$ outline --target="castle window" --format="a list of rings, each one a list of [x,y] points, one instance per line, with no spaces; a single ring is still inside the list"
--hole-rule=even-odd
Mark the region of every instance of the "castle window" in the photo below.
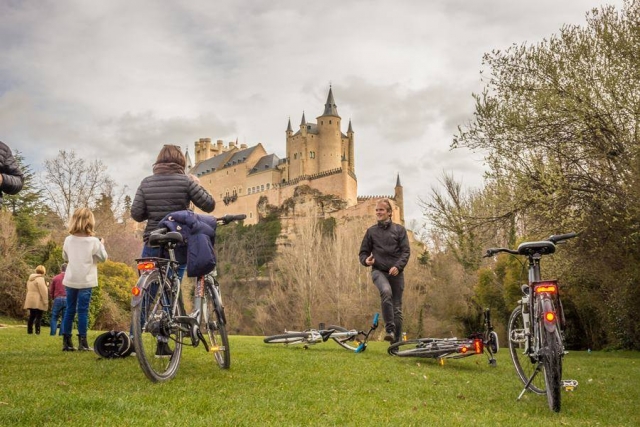
[[[294,160],[298,159],[297,158],[297,153],[294,153]]]
[[[330,119],[329,124],[332,124],[332,121]]]
[[[261,185],[261,190],[259,191],[264,191],[264,185]]]
[[[266,185],[266,189],[269,190],[270,186],[270,185],[268,182]]]

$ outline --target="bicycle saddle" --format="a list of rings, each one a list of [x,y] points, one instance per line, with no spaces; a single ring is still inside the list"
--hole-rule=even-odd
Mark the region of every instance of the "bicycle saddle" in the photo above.
[[[164,246],[170,243],[183,243],[183,236],[178,232],[169,232],[165,234],[150,234],[148,242],[148,245],[152,247]]]
[[[525,242],[519,245],[517,250],[519,255],[531,255],[535,253],[538,253],[542,255],[546,255],[554,253],[556,248],[555,244],[549,241],[538,241],[534,242]]]

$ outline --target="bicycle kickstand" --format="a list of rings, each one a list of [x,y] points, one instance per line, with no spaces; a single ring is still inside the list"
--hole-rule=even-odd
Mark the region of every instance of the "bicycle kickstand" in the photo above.
[[[542,363],[543,362],[538,362],[538,363],[535,370],[533,374],[526,384],[525,385],[522,391],[516,400],[520,400],[530,385],[537,374],[541,371]]]

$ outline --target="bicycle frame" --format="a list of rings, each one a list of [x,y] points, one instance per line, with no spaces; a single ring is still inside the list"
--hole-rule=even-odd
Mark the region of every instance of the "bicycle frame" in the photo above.
[[[283,334],[269,336],[264,338],[264,343],[273,343],[289,345],[301,344],[306,350],[311,345],[326,341],[330,338],[343,348],[359,353],[365,351],[367,346],[367,342],[370,335],[378,326],[379,313],[375,313],[370,329],[366,332],[353,329],[349,330],[340,326],[329,325],[326,329],[322,323],[318,329],[311,329],[303,331],[287,331]],[[357,339],[360,336],[365,338],[361,341]]]
[[[546,240],[519,244],[517,251],[506,248],[488,248],[485,258],[501,252],[528,257],[528,283],[522,286],[523,295],[510,316],[508,327],[509,350],[516,372],[525,386],[517,398],[519,401],[527,390],[540,394],[546,394],[550,408],[556,412],[560,410],[560,389],[562,382],[562,359],[565,353],[563,332],[565,321],[557,280],[542,280],[540,263],[543,256],[553,254],[556,249],[556,244],[577,236],[575,232],[550,237]],[[544,383],[536,380],[537,375],[542,372],[544,377]]]
[[[151,381],[164,381],[174,377],[178,369],[185,336],[190,337],[192,347],[197,347],[201,341],[207,352],[212,353],[219,368],[228,369],[230,365],[229,345],[225,318],[218,285],[213,272],[197,277],[194,292],[194,310],[190,315],[185,313],[182,297],[181,284],[177,273],[180,266],[175,255],[175,249],[178,244],[183,243],[183,237],[179,232],[157,229],[149,237],[149,245],[165,248],[169,258],[149,257],[137,259],[139,276],[138,282],[132,290],[132,323],[133,337],[137,358],[144,373]],[[244,219],[246,215],[227,215],[216,219],[217,224],[222,225]],[[203,333],[208,334],[208,342]]]
[[[493,355],[499,351],[498,337],[492,326],[490,316],[490,309],[484,310],[484,332],[471,334],[468,338],[422,338],[399,342],[391,344],[388,349],[388,354],[393,356],[404,357],[420,357],[437,359],[440,364],[444,364],[444,359],[458,359],[476,355],[486,354],[487,356],[489,365],[493,367],[497,366],[497,362]]]

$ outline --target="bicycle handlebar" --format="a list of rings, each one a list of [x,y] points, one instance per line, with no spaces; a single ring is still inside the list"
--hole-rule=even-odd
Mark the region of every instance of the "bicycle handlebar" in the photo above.
[[[556,244],[560,243],[567,240],[578,236],[579,233],[571,232],[565,234],[555,235],[551,235],[546,241]],[[524,255],[517,250],[506,248],[488,248],[483,258],[493,257],[492,256],[498,253],[504,252],[515,255]],[[524,243],[520,246],[528,244]]]
[[[576,237],[579,233],[572,232],[568,233],[559,235],[553,235],[548,238],[548,240],[554,243],[558,243],[568,239]]]
[[[244,214],[238,214],[234,215],[230,214],[225,215],[225,216],[217,218],[218,223],[223,225],[228,224],[234,221],[240,221],[246,219],[246,215]]]

